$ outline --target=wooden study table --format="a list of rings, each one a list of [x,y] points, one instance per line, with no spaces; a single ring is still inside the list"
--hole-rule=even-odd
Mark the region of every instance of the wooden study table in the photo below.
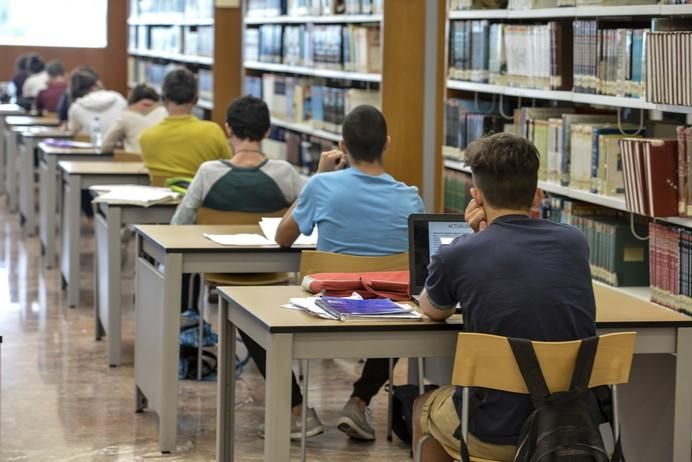
[[[28,236],[34,236],[38,228],[35,193],[36,189],[36,147],[40,141],[48,138],[59,139],[72,138],[72,134],[58,127],[52,126],[19,126],[12,129],[16,133],[17,141],[17,156],[19,168],[19,206],[20,220]]]
[[[13,128],[18,127],[41,126],[57,127],[60,123],[57,119],[53,118],[29,116],[9,116],[4,118],[4,136],[6,147],[6,167],[5,171],[6,177],[6,189],[9,208],[12,213],[17,212],[18,208],[18,171],[19,167],[17,134],[13,134]]]
[[[60,245],[60,267],[64,282],[67,287],[68,306],[73,307],[78,306],[80,293],[80,259],[81,247],[80,243],[81,229],[81,191],[95,185],[126,184],[149,185],[148,171],[141,162],[117,162],[110,160],[95,160],[92,150],[92,160],[74,161],[68,161],[62,160],[58,162],[59,169],[62,174],[63,198],[63,205],[60,210],[61,220]],[[46,225],[46,249],[50,246],[52,252],[54,248],[50,230],[55,228],[55,224],[50,222],[50,218],[55,216],[49,208],[45,217]],[[52,262],[55,255],[49,255],[47,250],[45,263]]]
[[[5,194],[6,192],[6,178],[7,156],[7,147],[5,139],[5,118],[8,116],[16,116],[25,114],[25,110],[21,107],[15,104],[0,104],[0,195]]]
[[[299,311],[279,308],[292,297],[303,297],[307,294],[298,286],[273,286],[269,287],[220,287],[220,327],[217,422],[217,460],[226,462],[233,461],[233,424],[235,381],[234,366],[235,328],[241,329],[267,350],[264,459],[278,462],[289,461],[291,452],[290,441],[291,366],[294,359],[316,359],[382,357],[449,357],[454,355],[457,335],[463,326],[461,318],[457,315],[445,323],[421,322],[343,322],[318,319]],[[689,462],[692,449],[690,438],[692,430],[692,318],[600,285],[595,285],[597,308],[597,325],[599,334],[627,331],[636,331],[637,341],[630,384],[620,387],[621,425],[625,452],[628,462],[649,462],[654,461]],[[163,351],[147,358],[153,365]]]
[[[147,207],[102,203],[94,203],[95,209],[95,217],[94,221],[96,245],[94,256],[95,278],[94,291],[95,337],[99,341],[105,334],[107,343],[107,360],[109,366],[119,366],[121,361],[121,337],[122,315],[121,302],[122,290],[121,286],[122,264],[121,229],[125,225],[164,224],[169,223],[174,213],[178,202],[163,203]]]
[[[281,248],[276,245],[247,247],[221,246],[204,237],[203,233],[218,234],[261,233],[259,225],[186,225],[182,226],[164,225],[137,226],[137,252],[135,282],[135,306],[136,318],[135,363],[136,407],[138,412],[146,408],[156,411],[159,417],[159,440],[161,452],[175,451],[176,442],[178,371],[181,294],[181,281],[183,273],[250,273],[295,272],[299,270],[301,248]]]

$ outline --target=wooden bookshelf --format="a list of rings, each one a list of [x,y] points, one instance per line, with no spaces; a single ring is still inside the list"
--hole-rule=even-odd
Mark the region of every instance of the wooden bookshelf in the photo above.
[[[329,131],[314,128],[311,124],[307,123],[290,122],[272,116],[271,121],[272,125],[308,135],[319,137],[328,140],[336,142],[340,141],[341,135],[336,133],[328,132]]]

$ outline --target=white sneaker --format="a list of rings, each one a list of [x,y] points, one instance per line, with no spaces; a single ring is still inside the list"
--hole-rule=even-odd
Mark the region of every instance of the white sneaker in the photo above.
[[[375,432],[372,426],[372,414],[370,409],[366,407],[364,410],[352,400],[349,400],[342,410],[337,426],[339,430],[345,433],[352,438],[361,440],[370,441],[375,440]]]
[[[314,408],[308,408],[306,416],[306,438],[314,437],[324,432],[324,428],[315,411]],[[302,432],[302,417],[300,416],[291,415],[291,440],[301,440]],[[261,424],[258,429],[258,433],[261,439],[265,437],[265,428],[264,424]]]

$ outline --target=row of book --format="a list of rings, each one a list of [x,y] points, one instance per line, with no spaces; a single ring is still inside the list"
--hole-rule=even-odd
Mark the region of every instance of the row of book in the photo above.
[[[490,8],[493,9],[507,9],[518,10],[581,6],[592,5],[604,6],[627,5],[655,4],[658,0],[491,0],[450,0],[450,11],[461,10]],[[662,3],[681,4],[689,0],[666,0]]]
[[[146,26],[129,26],[129,48],[136,50],[147,50],[165,53],[181,53],[187,55],[209,57],[213,56],[214,35],[213,26],[172,26],[166,27],[158,26],[154,27]]]
[[[632,227],[637,235],[646,235],[647,227],[645,223],[630,223],[629,218],[622,212],[612,209],[554,196],[545,199],[542,212],[546,218],[558,222],[572,225],[580,229],[586,237],[590,251],[590,265],[593,278],[613,286],[649,286],[649,241],[638,239],[632,231]]]
[[[267,24],[256,28],[247,28],[244,33],[245,60],[297,66],[313,66],[341,70],[376,73],[381,71],[380,25],[359,25],[355,24],[339,25],[310,24],[290,25]]]
[[[650,223],[649,228],[649,250],[651,297],[652,301],[676,310],[692,315],[692,231],[682,228],[654,223]]]
[[[462,153],[471,142],[485,135],[504,131],[505,119],[499,114],[492,111],[493,107],[485,103],[476,104],[475,101],[455,98],[448,98],[445,103],[443,156],[456,160],[463,160]]]
[[[473,186],[470,175],[455,170],[445,169],[444,175],[443,196],[443,205],[446,213],[463,213],[471,199],[470,188]]]
[[[297,167],[304,174],[315,173],[322,152],[329,151],[335,147],[334,143],[317,137],[299,133],[279,127],[272,127],[269,136],[262,143],[262,151],[269,159],[285,160]]]
[[[380,107],[380,92],[376,90],[338,87],[316,79],[307,79],[266,73],[261,76],[247,76],[245,82],[246,93],[251,94],[265,100],[273,116],[288,122],[307,123],[314,128],[337,133],[341,133],[341,126],[346,115],[355,107],[362,104],[367,104]]]
[[[166,64],[135,58],[128,58],[128,81],[134,83],[146,83],[155,87],[159,90],[167,73],[179,67],[180,66],[170,63]],[[199,95],[200,99],[209,101],[213,100],[213,75],[211,70],[205,69],[199,69],[196,73],[198,79]]]
[[[381,14],[383,10],[383,0],[248,0],[247,7],[247,17],[270,17],[282,15],[295,16],[303,16],[308,15],[312,16],[346,14]]]
[[[647,90],[648,100],[655,103],[692,106],[692,100],[692,44],[692,31],[678,31],[674,32],[653,32],[648,34],[647,51],[651,58],[651,64],[648,70],[650,77],[647,81]]]
[[[214,18],[214,0],[130,0],[130,16],[143,18],[152,17],[173,16],[189,18]]]
[[[615,28],[604,25],[595,20],[575,20],[573,24],[574,46],[574,92],[633,97],[643,97],[645,93],[646,72],[647,66],[646,40],[648,28]]]
[[[487,20],[458,20],[450,23],[449,57],[449,78],[502,85],[546,89],[564,89],[571,86],[571,59],[568,52],[570,36],[564,23],[555,21],[535,25],[491,23]]]

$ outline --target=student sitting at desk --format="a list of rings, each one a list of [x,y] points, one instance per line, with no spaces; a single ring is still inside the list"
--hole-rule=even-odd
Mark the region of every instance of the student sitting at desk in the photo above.
[[[93,69],[80,67],[73,71],[70,80],[71,104],[68,111],[68,128],[72,133],[90,135],[96,116],[99,120],[101,134],[105,133],[115,121],[117,117],[128,104],[123,96],[116,92],[104,89],[99,77]]]
[[[408,215],[424,211],[424,207],[416,188],[397,181],[384,171],[383,156],[389,143],[386,122],[380,111],[371,106],[364,105],[356,108],[345,118],[342,129],[343,139],[340,143],[340,149],[322,154],[317,174],[309,180],[298,199],[284,217],[277,231],[276,242],[283,246],[291,246],[301,233],[308,235],[318,226],[318,250],[356,255],[382,256],[406,252],[408,248]],[[355,439],[375,440],[375,433],[369,420],[369,402],[388,379],[388,359],[368,359],[359,380],[354,385],[353,394],[343,409],[337,427]],[[292,382],[292,412],[291,437],[296,439],[301,437],[301,412],[302,394],[294,376]],[[261,373],[265,373],[266,354],[260,346],[244,335],[245,343]],[[309,409],[306,419],[306,434],[313,437],[324,430],[314,409]]]
[[[59,103],[68,86],[63,63],[57,60],[52,60],[46,66],[46,71],[49,78],[47,83],[47,87],[39,92],[35,102],[36,110],[41,114],[45,111],[52,113],[57,113]]]
[[[543,193],[537,187],[539,155],[535,147],[523,138],[501,133],[475,141],[466,150],[466,161],[473,173],[473,199],[466,211],[466,218],[477,233],[459,237],[432,257],[425,289],[420,298],[420,307],[433,320],[443,320],[452,315],[458,302],[463,307],[464,329],[468,331],[545,341],[568,341],[595,335],[595,303],[589,263],[589,249],[585,237],[577,228],[545,220],[529,219],[531,205],[540,202]],[[533,408],[529,396],[486,390],[474,390],[471,399],[469,450],[472,457],[512,462],[520,429]],[[429,462],[459,460],[460,440],[454,436],[460,422],[457,412],[461,397],[453,386],[445,386],[419,397],[414,407],[414,443],[422,433],[430,433],[435,440],[426,443],[422,460]]]
[[[214,160],[203,163],[195,175],[183,199],[172,219],[171,225],[195,224],[197,208],[204,207],[225,211],[254,212],[252,213],[273,212],[289,207],[297,198],[307,179],[298,173],[294,167],[286,161],[267,159],[261,151],[261,142],[268,134],[270,127],[270,114],[265,101],[252,96],[244,96],[231,103],[227,111],[225,127],[233,150],[233,157],[229,159]]]
[[[155,89],[145,84],[139,84],[133,88],[128,99],[128,106],[119,116],[104,136],[103,143],[103,150],[110,150],[121,146],[128,152],[141,153],[139,138],[143,130],[159,123],[168,115],[167,111],[160,103],[160,97]]]
[[[165,76],[162,88],[164,105],[169,115],[162,122],[143,131],[140,137],[141,150],[144,163],[153,175],[171,177],[193,177],[202,163],[206,161],[231,158],[231,153],[228,141],[220,127],[213,122],[200,120],[191,113],[198,99],[198,84],[195,75],[187,69],[177,69],[170,72]]]
[[[39,54],[32,54],[29,59],[28,68],[30,74],[23,83],[22,90],[22,98],[26,101],[32,101],[37,97],[39,92],[47,87],[49,76],[45,69],[45,61]]]
[[[21,102],[22,98],[22,92],[24,83],[29,76],[29,62],[32,55],[28,53],[22,55],[17,58],[15,65],[15,73],[11,80],[14,85],[15,89],[16,102]]]

